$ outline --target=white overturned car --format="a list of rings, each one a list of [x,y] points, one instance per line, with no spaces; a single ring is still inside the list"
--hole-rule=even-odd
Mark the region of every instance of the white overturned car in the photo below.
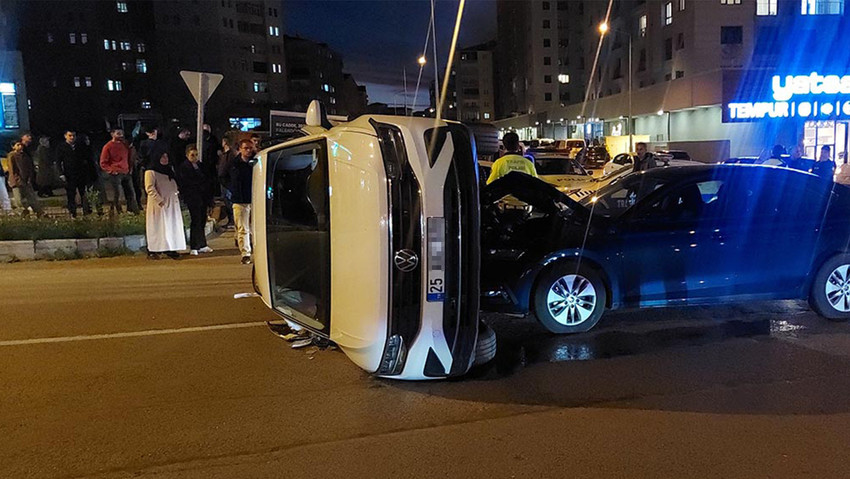
[[[331,128],[318,108],[312,104],[305,129],[311,134],[261,151],[254,169],[253,214],[255,237],[255,286],[267,306],[283,317],[337,343],[345,354],[360,367],[374,375],[402,379],[426,379],[463,375],[475,364],[492,359],[496,345],[493,331],[478,320],[480,255],[478,181],[474,140],[462,124],[422,118],[367,116]]]

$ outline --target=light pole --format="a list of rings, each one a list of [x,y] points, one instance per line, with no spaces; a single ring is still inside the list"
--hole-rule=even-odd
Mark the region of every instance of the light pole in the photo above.
[[[629,32],[610,28],[607,22],[601,22],[598,28],[601,35],[603,36],[610,31],[615,34],[618,33],[627,35],[629,40],[628,49],[628,119],[629,141],[629,152],[633,151],[633,128],[632,105],[632,99],[633,83],[632,79],[633,69],[632,61],[633,45],[633,35]]]

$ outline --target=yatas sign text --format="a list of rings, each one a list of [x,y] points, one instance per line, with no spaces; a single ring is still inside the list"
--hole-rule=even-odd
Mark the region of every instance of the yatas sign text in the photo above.
[[[841,116],[850,116],[850,99],[844,100],[836,97],[840,95],[850,95],[850,75],[821,75],[813,71],[810,75],[792,75],[782,76],[776,75],[772,77],[772,96],[774,101],[729,103],[727,107],[730,120],[745,120],[769,118],[811,118]],[[806,96],[805,101],[794,101],[794,96]],[[827,95],[831,96],[820,101],[817,97]]]

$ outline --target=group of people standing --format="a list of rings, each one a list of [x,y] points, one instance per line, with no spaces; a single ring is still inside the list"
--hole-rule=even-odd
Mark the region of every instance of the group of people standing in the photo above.
[[[228,218],[228,225],[235,228],[243,264],[250,264],[252,255],[250,236],[252,189],[254,158],[259,148],[259,135],[239,141],[237,149],[232,148],[228,140],[222,140],[220,149],[216,148],[209,130],[205,128],[206,136],[203,142],[203,156],[194,143],[189,142],[188,129],[177,136],[180,141],[169,144],[159,138],[159,133],[156,129],[147,133],[148,139],[142,142],[139,149],[144,162],[144,190],[147,196],[146,207],[146,230],[149,258],[158,259],[161,254],[174,258],[179,256],[177,251],[186,249],[183,220],[180,204],[181,196],[190,213],[190,232],[189,247],[191,256],[213,251],[207,244],[204,230],[213,199],[219,188],[224,202],[224,211]]]
[[[127,211],[137,215],[144,205],[149,258],[179,257],[178,251],[189,249],[192,256],[213,251],[206,243],[205,226],[216,196],[220,195],[224,203],[222,210],[228,220],[227,229],[235,229],[243,264],[251,263],[250,221],[251,217],[252,170],[255,156],[259,149],[260,137],[257,133],[233,146],[227,138],[218,143],[208,125],[204,125],[201,153],[187,128],[178,129],[170,140],[163,139],[161,129],[155,128],[144,131],[134,143],[126,140],[122,129],[113,129],[98,156],[94,154],[88,137],[79,138],[74,130],[64,131],[64,142],[49,150],[49,139],[44,138],[37,149],[30,149],[34,138],[28,132],[12,143],[12,150],[0,173],[0,210],[11,212],[13,204],[25,215],[30,209],[40,216],[44,211],[37,196],[50,196],[54,187],[64,180],[68,211],[73,218],[81,207],[83,215],[92,214],[91,193],[97,194],[97,214],[103,214],[102,205],[109,204],[111,212],[122,213],[122,192]],[[190,212],[189,243],[187,247],[180,199]],[[56,178],[51,180],[40,172],[54,170]],[[11,196],[6,187],[7,175]]]

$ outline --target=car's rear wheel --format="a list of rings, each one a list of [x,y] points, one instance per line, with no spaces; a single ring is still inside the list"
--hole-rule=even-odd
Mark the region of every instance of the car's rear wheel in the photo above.
[[[537,282],[533,299],[534,313],[543,326],[553,333],[564,334],[586,332],[596,325],[603,314],[607,298],[604,284],[599,273],[590,267],[573,263],[559,263],[543,272]]]
[[[834,257],[827,261],[819,270],[814,279],[809,298],[810,305],[818,314],[830,320],[843,321],[850,319],[850,255],[843,254]]]

